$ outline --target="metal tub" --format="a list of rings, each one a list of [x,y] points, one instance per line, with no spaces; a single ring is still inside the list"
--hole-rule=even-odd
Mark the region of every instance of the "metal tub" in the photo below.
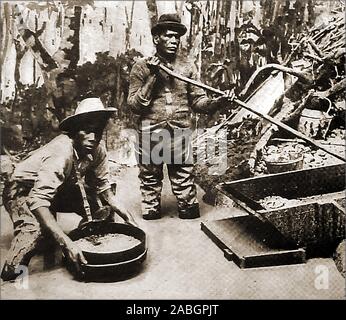
[[[131,276],[138,272],[140,270],[142,262],[145,260],[147,251],[146,244],[146,235],[144,231],[131,225],[116,223],[108,223],[100,221],[101,222],[89,222],[85,227],[76,229],[70,232],[69,237],[74,241],[92,235],[103,235],[111,233],[118,234],[123,234],[134,237],[141,242],[137,245],[122,251],[102,252],[94,252],[82,251],[88,263],[87,265],[81,265],[81,273],[76,272],[73,266],[67,261],[67,266],[70,272],[77,278],[81,280],[97,281],[118,280],[122,280]]]

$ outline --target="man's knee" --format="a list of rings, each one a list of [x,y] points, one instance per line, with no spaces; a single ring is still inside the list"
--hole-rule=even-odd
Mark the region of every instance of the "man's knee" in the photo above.
[[[155,182],[159,183],[162,182],[163,178],[163,169],[161,166],[151,165],[146,165],[148,166],[141,165],[139,168],[139,178],[142,182],[147,183],[145,182],[151,183],[155,183]]]
[[[40,224],[37,219],[33,216],[24,216],[24,217],[14,220],[13,223],[15,233],[20,232],[41,232],[41,228]]]
[[[10,207],[9,208],[8,212],[10,216],[13,223],[14,230],[14,234],[16,235],[21,233],[30,235],[31,234],[36,236],[41,234],[41,227],[39,222],[33,213],[32,213],[27,204],[27,197],[19,197],[6,204]]]

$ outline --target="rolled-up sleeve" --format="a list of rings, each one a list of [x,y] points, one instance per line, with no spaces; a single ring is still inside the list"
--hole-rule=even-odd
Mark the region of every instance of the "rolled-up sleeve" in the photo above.
[[[127,102],[132,111],[137,114],[141,114],[147,110],[151,103],[151,100],[145,99],[141,94],[141,90],[149,74],[143,59],[135,64],[132,68],[130,75],[129,84],[129,92]]]
[[[64,183],[66,175],[67,165],[67,161],[66,157],[54,155],[50,155],[43,159],[41,167],[37,175],[34,185],[29,194],[28,199],[28,205],[31,210],[34,210],[40,207],[50,207],[52,201],[57,192],[59,187]]]

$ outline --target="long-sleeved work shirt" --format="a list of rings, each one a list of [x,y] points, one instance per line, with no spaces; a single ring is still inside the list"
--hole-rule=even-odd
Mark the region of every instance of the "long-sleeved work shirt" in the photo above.
[[[133,67],[131,71],[128,100],[128,104],[132,111],[139,116],[140,123],[138,129],[142,129],[143,121],[150,121],[151,128],[164,127],[168,124],[170,127],[187,128],[191,126],[191,111],[199,113],[210,113],[214,111],[211,103],[204,90],[176,79],[160,71],[152,91],[150,99],[145,99],[142,95],[141,91],[151,72],[146,62],[148,58],[141,58]],[[194,80],[198,80],[196,67],[191,63],[177,59],[171,66],[177,72]]]
[[[215,111],[215,106],[208,97],[204,90],[174,78],[160,70],[156,76],[156,80],[150,93],[148,98],[143,96],[142,92],[143,88],[147,82],[151,72],[147,64],[147,58],[141,58],[133,67],[130,74],[129,94],[127,102],[132,111],[138,116],[137,129],[139,132],[139,142],[136,144],[139,163],[149,163],[153,162],[156,164],[163,162],[176,164],[187,161],[191,156],[190,140],[192,125],[192,113],[211,113]],[[175,72],[195,80],[198,80],[197,70],[193,63],[177,59],[171,66]],[[157,151],[161,149],[166,156],[163,160]],[[162,136],[163,140],[154,138],[155,135]],[[157,55],[163,64],[163,59]]]
[[[23,186],[24,184],[30,190],[28,196],[28,207],[32,210],[42,207],[50,207],[54,197],[60,188],[66,187],[70,183],[76,183],[76,174],[75,169],[77,169],[81,177],[85,177],[85,182],[95,187],[96,192],[100,193],[110,188],[108,161],[107,153],[104,144],[100,143],[93,153],[84,159],[79,159],[76,151],[73,146],[73,140],[66,135],[61,134],[47,144],[31,153],[21,162],[17,164],[12,176],[12,180]]]

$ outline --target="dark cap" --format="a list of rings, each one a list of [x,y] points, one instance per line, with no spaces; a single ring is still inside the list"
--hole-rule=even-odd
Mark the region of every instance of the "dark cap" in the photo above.
[[[186,26],[181,23],[181,20],[178,14],[172,13],[170,14],[162,14],[159,18],[158,22],[152,27],[151,31],[152,35],[154,35],[158,34],[161,30],[165,30],[167,29],[172,30],[177,32],[181,35],[180,36],[184,35],[187,31],[187,30]]]

